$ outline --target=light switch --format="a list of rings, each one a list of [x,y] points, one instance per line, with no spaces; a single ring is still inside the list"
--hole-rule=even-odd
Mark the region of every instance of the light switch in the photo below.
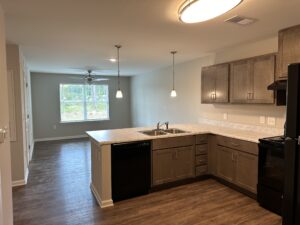
[[[56,130],[57,128],[57,126],[55,125],[53,125],[53,129]]]
[[[265,116],[260,116],[259,119],[259,123],[261,124],[265,124],[265,120],[266,120]]]
[[[227,113],[223,113],[223,119],[226,120],[228,119],[228,114]]]
[[[268,125],[271,126],[275,126],[276,125],[276,121],[275,117],[268,117],[267,120]]]

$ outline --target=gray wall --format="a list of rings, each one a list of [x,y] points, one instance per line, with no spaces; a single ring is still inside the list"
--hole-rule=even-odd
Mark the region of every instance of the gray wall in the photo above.
[[[115,97],[117,78],[115,77],[109,76],[109,81],[102,82],[109,85],[110,113],[110,120],[108,121],[65,123],[60,123],[59,83],[79,83],[82,81],[69,77],[73,77],[77,75],[59,74],[31,73],[32,97],[33,122],[34,136],[35,140],[40,139],[84,135],[85,131],[107,129],[122,128],[131,127],[130,83],[131,77],[121,77],[121,88],[123,92],[123,99],[116,99]]]

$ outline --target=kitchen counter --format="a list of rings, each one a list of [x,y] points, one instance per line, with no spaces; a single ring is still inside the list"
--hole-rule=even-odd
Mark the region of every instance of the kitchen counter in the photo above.
[[[92,176],[91,189],[97,201],[101,208],[109,207],[113,206],[112,194],[111,165],[111,144],[118,143],[122,143],[138,141],[152,140],[162,138],[176,137],[181,136],[203,134],[212,134],[225,136],[251,142],[258,143],[260,138],[281,135],[283,134],[283,130],[263,127],[240,125],[242,124],[231,124],[229,126],[221,121],[218,121],[213,124],[202,123],[194,124],[171,124],[169,128],[177,128],[185,131],[188,133],[173,134],[169,134],[157,136],[149,136],[141,133],[138,131],[152,130],[156,127],[148,127],[132,128],[94,131],[88,131],[87,133],[91,141],[91,158]]]
[[[211,125],[202,123],[204,124],[180,124],[170,125],[170,128],[177,128],[186,131],[187,133],[174,134],[170,134],[155,136],[151,136],[140,133],[139,131],[152,130],[155,128],[153,127],[129,128],[108,130],[90,131],[87,132],[88,136],[95,141],[100,145],[107,145],[115,143],[131,142],[135,141],[150,140],[161,138],[165,138],[177,136],[181,136],[201,134],[207,133],[212,134],[220,135],[232,138],[240,139],[246,141],[258,143],[260,138],[263,138],[273,136],[282,135],[282,131],[279,129],[273,129],[272,133],[268,132],[260,131],[226,127],[215,125]]]

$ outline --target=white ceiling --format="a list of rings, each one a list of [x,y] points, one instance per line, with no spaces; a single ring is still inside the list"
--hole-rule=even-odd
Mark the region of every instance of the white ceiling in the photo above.
[[[0,0],[0,3],[6,12],[7,42],[21,45],[31,71],[48,72],[75,73],[77,68],[95,67],[102,70],[102,74],[111,75],[116,74],[116,64],[111,63],[108,59],[116,56],[115,43],[124,45],[120,51],[121,75],[135,75],[171,65],[172,57],[169,51],[175,49],[179,51],[176,57],[176,63],[192,60],[220,49],[251,41],[263,39],[275,35],[280,29],[300,23],[300,0],[244,0],[240,5],[224,15],[210,21],[196,24],[183,24],[178,20],[177,11],[180,5],[185,0]],[[235,15],[240,15],[258,19],[257,23],[244,27],[238,25],[222,22]]]

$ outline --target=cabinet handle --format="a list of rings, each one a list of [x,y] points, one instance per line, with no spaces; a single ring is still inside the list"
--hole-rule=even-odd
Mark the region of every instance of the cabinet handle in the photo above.
[[[233,142],[231,142],[231,145],[235,147],[239,147],[241,145]]]
[[[234,153],[232,153],[232,161],[234,161]]]
[[[252,93],[252,101],[254,98],[254,93]]]

